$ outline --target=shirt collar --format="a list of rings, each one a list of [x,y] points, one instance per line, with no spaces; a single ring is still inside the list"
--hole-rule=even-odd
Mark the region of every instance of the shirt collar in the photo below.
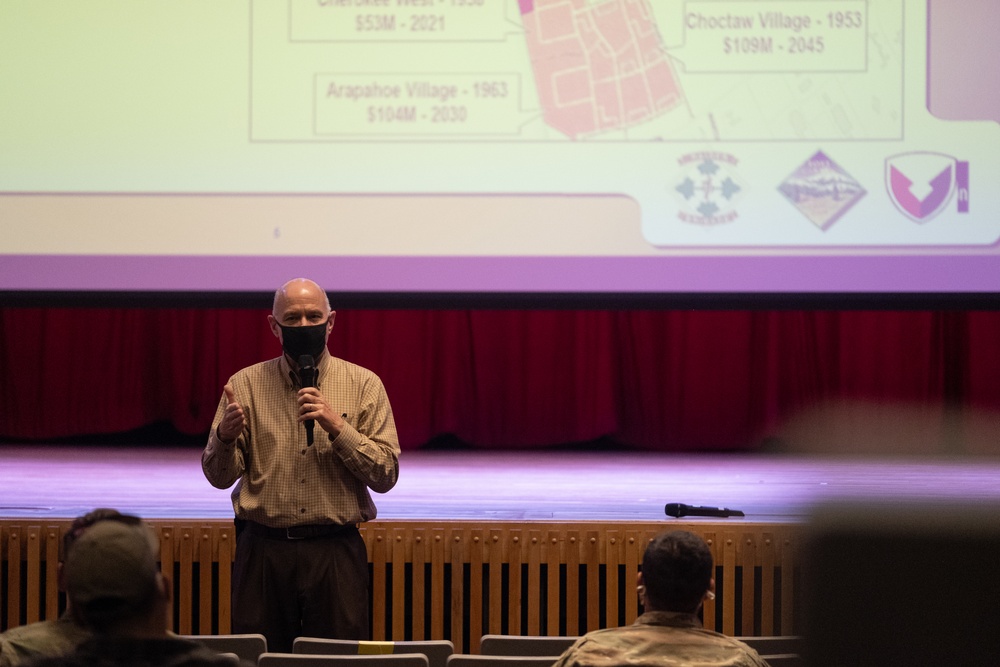
[[[703,623],[698,618],[695,614],[682,612],[658,611],[648,611],[639,616],[635,623],[638,625],[653,625],[679,627],[703,627]]]

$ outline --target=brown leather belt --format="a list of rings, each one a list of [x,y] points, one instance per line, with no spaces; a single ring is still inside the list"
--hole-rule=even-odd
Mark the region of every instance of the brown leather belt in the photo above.
[[[299,525],[282,528],[272,528],[252,521],[246,520],[241,528],[251,534],[268,539],[281,540],[295,540],[325,538],[337,536],[347,530],[356,528],[356,524],[337,525],[333,524],[319,524]]]

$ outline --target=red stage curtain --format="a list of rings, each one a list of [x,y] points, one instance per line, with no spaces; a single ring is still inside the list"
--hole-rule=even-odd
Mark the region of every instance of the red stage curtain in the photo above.
[[[339,312],[330,346],[332,353],[376,371],[384,381],[394,408],[403,448],[414,449],[446,433],[478,447],[534,447],[607,438],[623,445],[663,451],[755,449],[798,412],[837,401],[923,406],[939,414],[942,423],[966,410],[993,411],[1000,405],[1000,314],[989,312],[832,311],[346,310]],[[187,435],[207,432],[226,378],[239,368],[276,355],[279,350],[260,309],[0,309],[0,438],[37,440],[122,432],[165,420]]]

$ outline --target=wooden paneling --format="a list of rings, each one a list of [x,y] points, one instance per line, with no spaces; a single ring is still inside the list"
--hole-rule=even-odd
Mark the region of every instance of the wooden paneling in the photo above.
[[[663,523],[425,522],[373,522],[361,527],[372,569],[372,632],[374,640],[450,639],[458,652],[476,653],[482,633],[578,635],[596,628],[633,622],[639,612],[634,587],[646,543],[665,527]],[[795,549],[800,529],[795,525],[705,522],[669,525],[699,533],[710,545],[717,565],[718,599],[705,605],[705,626],[729,634],[755,635],[795,634]],[[230,521],[150,521],[160,536],[162,569],[175,583],[175,631],[182,634],[224,634],[230,632],[231,565],[235,549],[233,527]],[[0,549],[3,587],[2,629],[57,616],[60,604],[55,577],[61,534],[70,522],[50,521],[42,526],[19,520],[0,520]]]

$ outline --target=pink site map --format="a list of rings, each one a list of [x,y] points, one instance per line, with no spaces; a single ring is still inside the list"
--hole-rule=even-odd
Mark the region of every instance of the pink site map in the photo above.
[[[587,0],[518,0],[526,34],[538,93],[546,123],[573,139],[639,125],[675,108],[682,102],[682,93],[672,66],[668,59],[647,0],[608,0],[597,3]]]

